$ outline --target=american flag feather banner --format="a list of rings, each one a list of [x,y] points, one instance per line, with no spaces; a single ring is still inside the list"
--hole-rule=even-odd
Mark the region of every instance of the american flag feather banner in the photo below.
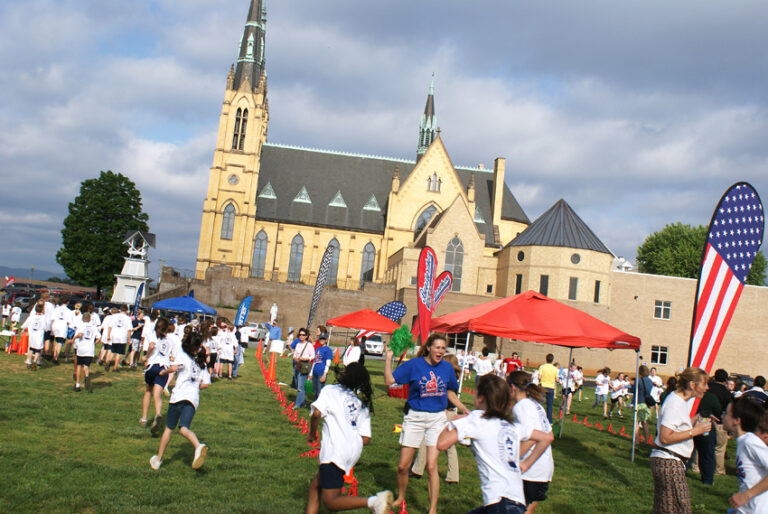
[[[740,182],[735,184],[723,195],[712,217],[703,256],[692,320],[692,326],[688,360],[689,366],[701,368],[710,373],[755,257],[762,243],[764,230],[764,215],[763,206],[755,189],[748,183]]]
[[[329,243],[322,258],[318,272],[316,283],[313,293],[312,300],[306,327],[308,331],[312,324],[320,299],[324,287],[327,280],[328,273],[335,248]]]
[[[399,301],[393,301],[387,303],[378,309],[377,313],[391,320],[396,322],[405,316],[407,309],[403,303]],[[377,333],[373,331],[360,330],[356,335],[357,340],[363,337],[369,337]]]

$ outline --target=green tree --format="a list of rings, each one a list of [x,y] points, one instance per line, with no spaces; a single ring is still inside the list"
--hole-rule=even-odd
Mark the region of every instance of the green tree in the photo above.
[[[99,295],[104,287],[113,283],[115,274],[121,272],[126,251],[123,241],[128,230],[148,231],[148,215],[142,211],[141,194],[133,182],[122,174],[109,171],[101,171],[98,178],[85,180],[81,184],[79,194],[69,206],[62,231],[62,246],[57,253],[56,258],[69,277],[79,284],[96,287]]]
[[[640,272],[654,274],[692,278],[697,278],[701,266],[702,254],[707,235],[707,226],[702,225],[695,227],[679,223],[668,225],[663,229],[648,236],[637,251],[637,261]],[[758,252],[746,281],[749,285],[763,285],[766,278],[766,258],[762,252]]]

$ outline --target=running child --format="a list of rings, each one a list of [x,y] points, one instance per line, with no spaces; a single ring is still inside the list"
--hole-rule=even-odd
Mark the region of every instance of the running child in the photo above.
[[[343,476],[349,473],[360,457],[363,447],[369,444],[371,437],[370,414],[373,410],[371,385],[368,371],[362,364],[355,362],[346,367],[338,377],[338,384],[324,386],[316,401],[311,404],[312,413],[307,441],[311,443],[316,442],[319,420],[323,419],[322,437],[319,458],[319,471],[311,482],[306,510],[306,514],[314,514],[319,512],[321,500],[326,509],[334,511],[368,508],[377,514],[388,513],[393,500],[392,491],[382,491],[371,497],[342,496],[341,489],[344,483]],[[361,398],[355,391],[360,391]]]
[[[67,307],[68,297],[61,295],[56,298],[56,306],[51,315],[51,330],[54,341],[53,352],[53,364],[59,365],[59,356],[62,348],[67,341],[67,337],[69,329],[74,327],[73,312]]]
[[[492,373],[480,378],[475,399],[475,409],[470,414],[452,419],[438,437],[437,449],[442,451],[461,440],[469,439],[479,470],[484,506],[474,510],[470,514],[502,512],[516,514],[523,514],[526,510],[522,473],[527,472],[553,441],[552,434],[536,430],[525,424],[512,424],[509,417],[510,389],[506,382]],[[521,441],[533,441],[534,445],[527,457],[521,460]]]
[[[739,483],[739,492],[730,497],[729,504],[739,514],[757,514],[768,512],[768,479],[768,447],[755,432],[765,411],[756,400],[743,396],[728,404],[723,421],[724,426],[729,433],[735,437],[737,442],[736,459],[737,475]]]
[[[34,312],[29,315],[22,326],[22,330],[27,329],[29,333],[29,347],[26,360],[27,367],[33,371],[37,370],[40,363],[41,353],[44,347],[45,330],[46,324],[45,307],[44,302],[40,301],[35,305]]]
[[[82,320],[76,329],[76,333],[74,337],[76,374],[75,381],[75,392],[81,392],[81,376],[84,376],[84,381],[85,389],[92,393],[89,372],[89,367],[94,357],[95,351],[95,341],[99,338],[98,328],[91,323],[91,314],[87,312],[82,315]]]
[[[166,369],[170,364],[173,342],[168,336],[172,326],[166,318],[159,318],[155,324],[156,340],[150,343],[145,365],[144,378],[146,386],[143,397],[142,408],[141,426],[146,427],[148,423],[147,417],[151,400],[154,400],[155,414],[151,428],[153,435],[160,431],[162,418],[162,392],[168,380],[168,375],[160,375],[160,371]]]
[[[206,368],[205,357],[201,336],[193,331],[188,331],[182,341],[182,352],[176,356],[176,361],[170,366],[158,372],[161,376],[173,372],[177,373],[177,380],[169,404],[166,420],[166,427],[161,438],[158,453],[150,459],[151,468],[157,470],[162,464],[162,458],[174,429],[179,425],[179,433],[195,447],[192,469],[198,469],[203,465],[208,449],[207,445],[200,443],[195,433],[190,430],[191,424],[199,404],[200,390],[207,388],[210,384],[210,376]]]
[[[11,330],[15,332],[16,326],[20,321],[22,312],[22,310],[20,306],[19,303],[15,303],[11,310]]]

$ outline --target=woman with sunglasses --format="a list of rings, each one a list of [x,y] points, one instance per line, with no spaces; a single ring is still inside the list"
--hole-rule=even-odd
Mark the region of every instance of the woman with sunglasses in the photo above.
[[[297,408],[303,407],[305,402],[305,384],[312,369],[312,363],[315,357],[315,351],[312,342],[308,340],[308,332],[306,328],[301,328],[298,335],[299,341],[294,350],[293,357],[295,363],[294,370],[294,376],[296,377],[297,389],[297,395],[295,403]]]

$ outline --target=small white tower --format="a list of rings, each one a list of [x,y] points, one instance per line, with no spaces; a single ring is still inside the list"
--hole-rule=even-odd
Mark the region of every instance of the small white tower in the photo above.
[[[129,246],[124,266],[121,273],[115,275],[117,280],[111,301],[117,303],[123,303],[132,304],[136,301],[136,297],[141,284],[145,284],[142,290],[142,297],[147,295],[147,285],[149,281],[148,268],[149,260],[147,259],[149,247],[155,247],[155,234],[133,230],[127,233],[124,242]]]

